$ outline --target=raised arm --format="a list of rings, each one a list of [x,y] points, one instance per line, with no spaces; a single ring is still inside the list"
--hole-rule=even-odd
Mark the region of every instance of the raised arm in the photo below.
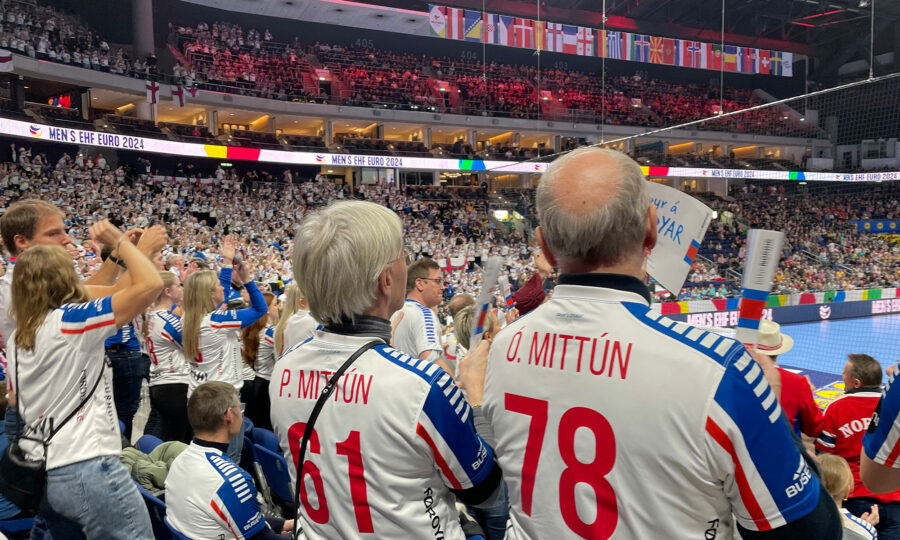
[[[156,299],[163,288],[163,283],[151,261],[118,230],[104,219],[90,227],[90,233],[93,240],[112,246],[129,268],[130,282],[112,296],[112,307],[115,314],[115,325],[119,328],[130,322],[143,311]],[[142,239],[157,250],[165,246],[166,238],[165,230],[160,227],[148,230]]]

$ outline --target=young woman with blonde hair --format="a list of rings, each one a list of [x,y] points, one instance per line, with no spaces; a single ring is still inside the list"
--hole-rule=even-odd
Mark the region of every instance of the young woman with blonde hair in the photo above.
[[[183,304],[183,287],[178,277],[170,271],[160,271],[159,275],[165,287],[151,307],[147,322],[147,346],[151,361],[149,386],[151,406],[158,411],[161,419],[163,440],[167,441],[176,440],[186,443],[190,442],[192,434],[187,414],[187,394],[189,373],[182,346],[182,319],[173,311]]]
[[[224,277],[231,281],[230,271],[224,272],[221,281],[214,271],[203,270],[192,273],[184,283],[183,350],[190,369],[188,388],[188,398],[196,386],[208,381],[221,381],[231,383],[239,392],[243,385],[240,339],[240,331],[266,315],[268,308],[262,293],[250,277],[248,264],[242,264],[237,268],[241,285],[247,288],[251,306],[240,310],[226,310],[216,309],[225,302]],[[235,463],[239,463],[243,439],[242,434],[238,434],[229,445],[229,455]],[[221,252],[226,267],[233,261],[234,251]]]
[[[90,227],[91,238],[106,245],[114,246],[129,269],[112,294],[92,301],[73,268],[71,257],[61,246],[45,245],[31,246],[19,255],[12,284],[12,318],[17,324],[7,344],[10,380],[16,397],[17,409],[27,428],[19,444],[27,460],[46,460],[47,484],[40,514],[45,518],[51,533],[56,537],[77,538],[67,527],[76,521],[82,538],[151,538],[152,530],[147,510],[126,468],[119,461],[121,445],[117,414],[113,403],[111,371],[106,369],[103,341],[137,316],[157,297],[163,285],[154,266],[121,232],[105,220]],[[167,239],[162,227],[145,230],[143,242],[161,250]],[[71,421],[63,423],[70,414],[81,409]],[[59,523],[60,515],[67,523]]]

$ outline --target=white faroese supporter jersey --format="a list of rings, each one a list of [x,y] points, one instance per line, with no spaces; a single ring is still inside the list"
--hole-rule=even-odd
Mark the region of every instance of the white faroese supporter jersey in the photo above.
[[[202,320],[199,332],[198,349],[198,356],[189,363],[190,372],[188,396],[202,383],[210,381],[222,381],[233,385],[236,389],[240,389],[243,384],[242,368],[243,364],[240,343],[241,320],[238,315],[239,311],[225,311],[221,310],[210,313]]]
[[[792,441],[780,407],[761,370],[738,342],[673,321],[649,309],[642,282],[623,276],[562,276],[551,300],[506,327],[492,342],[484,396],[484,413],[495,434],[497,458],[509,487],[511,512],[507,538],[512,540],[575,537],[626,539],[676,539],[733,538],[735,517],[748,530],[767,530],[798,519],[815,509],[820,489]]]
[[[274,325],[269,325],[260,333],[257,357],[254,365],[254,369],[257,375],[266,380],[270,380],[276,359],[274,351]]]
[[[8,344],[9,386],[17,393],[19,414],[28,426],[38,429],[36,435],[29,429],[28,436],[42,438],[48,436],[54,423],[62,422],[89,393],[102,370],[103,376],[85,407],[58,432],[50,442],[46,458],[48,470],[97,457],[111,455],[117,456],[122,452],[117,414],[113,402],[112,369],[105,369],[104,340],[117,332],[110,296],[87,303],[65,305],[48,313],[36,334],[36,347],[32,352],[13,347],[14,331]],[[20,444],[30,460],[39,460],[44,454],[43,447],[37,442],[21,439]],[[14,386],[17,371],[19,388]]]
[[[416,359],[381,344],[361,355],[338,382],[332,398],[324,405],[308,445],[299,516],[306,539],[358,538],[367,533],[374,538],[464,538],[451,489],[467,489],[482,482],[494,466],[492,451],[471,428],[472,411],[449,376],[434,363]],[[360,347],[375,338],[317,332],[316,336],[285,353],[277,362],[270,387],[272,422],[289,465],[292,481],[296,478],[295,465],[305,423],[329,377]]]
[[[148,353],[151,359],[150,376],[149,386],[165,384],[171,384],[188,383],[189,372],[187,363],[184,358],[182,343],[182,321],[180,317],[167,310],[160,310],[151,313],[147,320],[148,328],[148,337],[147,341]]]
[[[433,310],[414,300],[407,299],[402,309],[403,317],[394,331],[393,344],[396,349],[415,357],[422,357],[422,353],[433,350],[442,353],[443,349],[440,338],[441,327],[437,317]]]
[[[291,316],[285,325],[282,337],[282,349],[277,356],[279,356],[293,347],[311,337],[320,326],[318,322],[313,318],[310,312],[302,311],[298,311]]]
[[[248,539],[267,527],[257,499],[257,491],[249,474],[241,469],[229,459],[226,452],[209,446],[201,446],[195,440],[173,461],[166,479],[166,493],[167,517],[172,526],[188,537],[194,539]]]
[[[14,262],[10,262],[7,268],[7,272],[0,279],[0,347],[4,347],[15,327],[15,326],[9,315],[9,309],[11,306],[11,288],[12,276],[15,264]]]

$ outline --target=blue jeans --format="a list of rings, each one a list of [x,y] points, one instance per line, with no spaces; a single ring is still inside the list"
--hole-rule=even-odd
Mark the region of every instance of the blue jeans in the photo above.
[[[878,533],[879,540],[896,540],[900,539],[900,502],[881,502],[873,498],[865,497],[855,497],[843,501],[843,507],[858,517],[867,512],[870,512],[872,504],[877,504],[879,513],[879,522],[875,527]]]
[[[107,348],[106,353],[111,362],[113,373],[113,384],[114,402],[118,417],[125,425],[124,436],[131,441],[133,419],[140,405],[141,393],[141,386],[144,374],[144,361],[139,350],[111,349]]]
[[[73,538],[136,539],[152,539],[153,535],[150,518],[143,500],[126,468],[119,460],[119,456],[102,456],[47,471],[47,483],[44,501],[50,512],[41,511],[54,538],[65,539]],[[58,521],[60,516],[78,524],[80,530],[75,534]]]
[[[485,509],[469,506],[468,509],[472,515],[484,531],[486,536],[486,540],[504,540],[509,514],[509,505],[508,490],[505,481],[502,486],[502,491],[493,507]]]

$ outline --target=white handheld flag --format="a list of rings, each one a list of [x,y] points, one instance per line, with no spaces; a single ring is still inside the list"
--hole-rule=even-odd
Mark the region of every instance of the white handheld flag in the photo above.
[[[647,272],[659,283],[677,297],[687,277],[712,217],[713,211],[703,203],[683,192],[658,183],[649,183],[648,188],[652,202],[656,205],[658,238],[657,243],[649,255],[647,263]]]
[[[155,81],[145,80],[146,96],[146,101],[151,104],[155,104],[158,103],[158,95],[160,88],[159,84]]]
[[[490,257],[487,261],[484,267],[483,274],[482,287],[476,302],[476,322],[475,326],[472,330],[469,350],[474,350],[483,336],[485,323],[490,306],[491,296],[492,298],[491,289],[498,283],[499,272],[503,259],[502,257]]]
[[[750,348],[754,347],[757,343],[759,325],[781,256],[781,251],[784,240],[784,233],[775,231],[752,229],[748,234],[745,267],[743,275],[741,298],[739,308],[739,318],[736,330],[736,338]]]

